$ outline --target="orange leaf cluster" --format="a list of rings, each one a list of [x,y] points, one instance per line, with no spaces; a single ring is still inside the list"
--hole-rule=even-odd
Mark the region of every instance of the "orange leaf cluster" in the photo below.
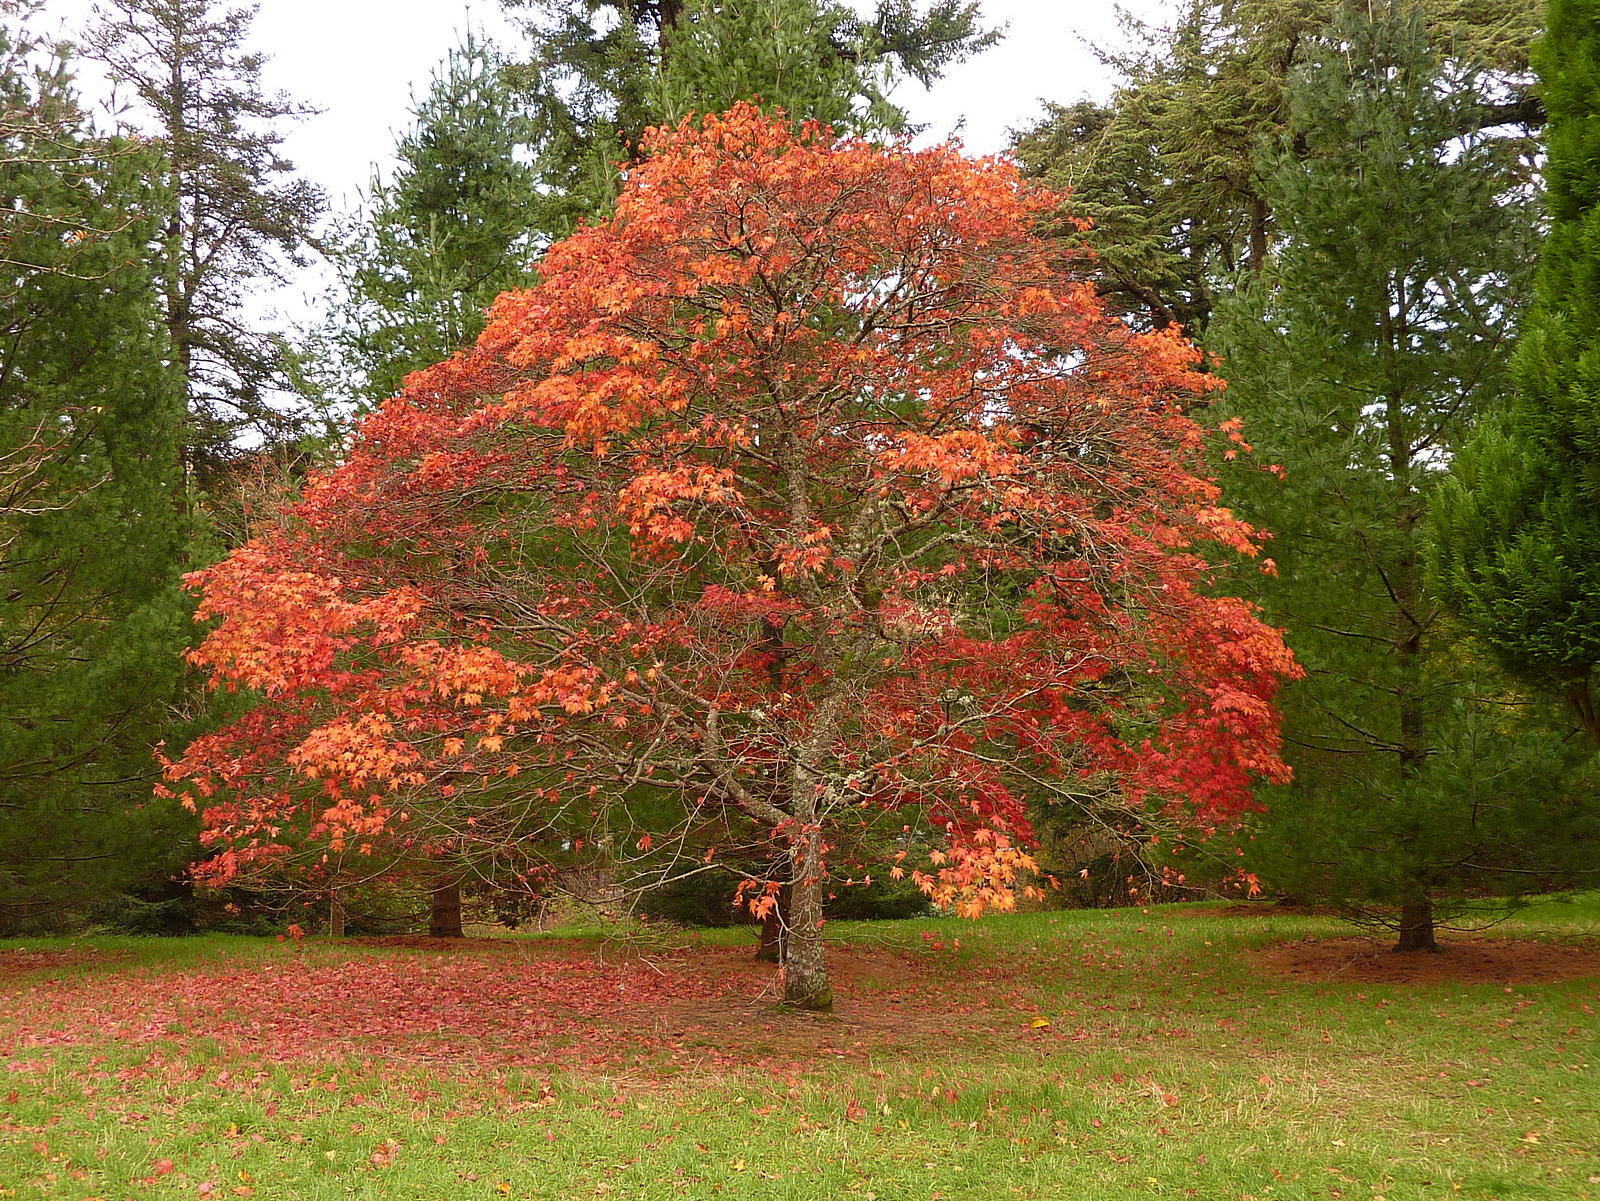
[[[1071,248],[1033,232],[1063,199],[1027,186],[1007,162],[841,140],[742,108],[651,134],[612,218],[549,249],[536,287],[501,297],[478,344],[409,379],[404,391],[363,422],[342,464],[311,483],[284,525],[189,579],[213,628],[194,655],[221,686],[257,689],[258,708],[168,765],[169,781],[205,810],[213,876],[310,848],[320,868],[358,835],[363,847],[580,846],[580,824],[648,797],[653,828],[628,840],[643,855],[672,844],[743,867],[783,858],[787,881],[813,886],[851,845],[901,854],[926,843],[942,860],[914,876],[937,902],[970,913],[1005,905],[1030,876],[1028,807],[1081,780],[1112,781],[1116,802],[1194,812],[1212,823],[1243,811],[1255,779],[1282,779],[1274,689],[1297,670],[1280,639],[1245,603],[1215,596],[1207,556],[1257,553],[1257,534],[1227,511],[1201,466],[1207,435],[1187,413],[1213,385],[1178,336],[1134,333],[1104,313]]]

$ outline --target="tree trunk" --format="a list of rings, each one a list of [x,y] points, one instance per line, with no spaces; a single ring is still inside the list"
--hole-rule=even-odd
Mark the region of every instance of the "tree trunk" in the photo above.
[[[1430,898],[1424,895],[1408,899],[1402,903],[1399,938],[1394,950],[1398,952],[1408,952],[1425,951],[1436,952],[1440,950],[1435,939],[1435,926],[1433,905]]]
[[[786,1005],[796,1009],[821,1012],[832,1011],[833,999],[826,969],[822,925],[823,888],[820,832],[814,829],[805,834],[795,857],[795,874],[790,891],[786,933],[782,940],[782,959]]]
[[[1428,603],[1424,594],[1421,569],[1421,503],[1414,478],[1415,456],[1401,392],[1397,387],[1386,399],[1388,440],[1395,491],[1394,521],[1402,547],[1389,572],[1390,587],[1395,606],[1396,633],[1395,646],[1401,673],[1398,689],[1398,779],[1404,783],[1418,778],[1430,753],[1426,721],[1423,655]],[[1419,864],[1417,877],[1409,882],[1414,891],[1402,901],[1397,952],[1437,951],[1433,907],[1427,870]],[[1386,342],[1396,355],[1404,355],[1408,336],[1406,287],[1399,284],[1391,306],[1398,317],[1384,317]]]
[[[441,876],[436,881],[432,890],[429,926],[429,936],[439,938],[463,938],[461,898],[459,880],[452,876]]]
[[[1252,194],[1250,198],[1250,214],[1248,232],[1250,269],[1253,276],[1260,277],[1265,270],[1269,247],[1267,226],[1270,219],[1270,213],[1266,200],[1258,194]]]
[[[1586,673],[1583,677],[1572,682],[1565,689],[1566,696],[1575,713],[1584,729],[1595,742],[1600,744],[1600,716]]]
[[[758,961],[777,964],[783,962],[783,946],[788,920],[788,885],[780,889],[772,910],[762,919],[759,940],[755,956]]]
[[[329,913],[328,934],[330,939],[342,939],[345,934],[345,908],[341,893],[335,889],[330,891],[329,902]]]

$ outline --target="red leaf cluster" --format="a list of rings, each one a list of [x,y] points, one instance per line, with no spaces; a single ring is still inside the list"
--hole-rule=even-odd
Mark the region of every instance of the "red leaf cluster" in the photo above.
[[[1200,462],[1208,435],[1189,414],[1213,384],[1175,334],[1137,334],[1106,315],[1063,244],[1032,232],[1063,200],[1027,186],[1007,162],[847,141],[742,109],[653,133],[612,218],[549,249],[538,286],[501,297],[478,344],[408,379],[404,391],[363,422],[341,465],[313,481],[282,524],[189,581],[212,628],[194,656],[222,687],[257,690],[257,708],[167,765],[169,778],[204,814],[211,878],[308,850],[313,867],[469,846],[572,849],[596,823],[641,823],[611,855],[711,844],[781,854],[796,889],[817,889],[842,844],[876,831],[900,857],[931,843],[931,861],[906,865],[935,900],[971,912],[1007,904],[1029,860],[1029,800],[1166,807],[1221,821],[1249,806],[1253,780],[1283,778],[1273,692],[1296,669],[1280,638],[1244,602],[1215,595],[1209,560],[1256,551],[1256,534],[1224,509]]]

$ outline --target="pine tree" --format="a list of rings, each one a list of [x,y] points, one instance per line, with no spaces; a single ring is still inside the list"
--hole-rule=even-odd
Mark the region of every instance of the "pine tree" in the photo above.
[[[181,695],[187,607],[176,588],[188,538],[178,445],[183,416],[182,384],[173,372],[145,257],[163,202],[159,154],[137,143],[94,137],[76,104],[64,51],[45,48],[25,32],[26,7],[7,5],[0,31],[0,192],[7,200],[5,263],[0,268],[0,632],[0,926],[49,923],[119,889],[177,869],[192,840],[192,823],[149,795],[155,774],[153,743],[175,728],[171,710]]]
[[[298,433],[284,384],[281,341],[245,308],[248,299],[263,288],[287,282],[289,269],[302,266],[325,202],[318,188],[293,176],[293,165],[282,157],[283,123],[314,111],[282,94],[267,94],[259,80],[264,56],[244,49],[254,9],[219,9],[214,0],[106,0],[85,40],[86,52],[106,64],[114,83],[131,91],[137,125],[148,127],[163,151],[164,214],[153,245],[162,317],[185,383],[191,423],[184,456],[203,484],[213,482],[237,452],[236,439],[246,431],[269,443],[292,442]]]
[[[473,341],[483,327],[487,308],[501,292],[532,281],[530,265],[540,246],[539,233],[557,223],[560,204],[540,192],[537,171],[528,159],[533,136],[530,116],[505,79],[504,60],[494,48],[470,36],[449,57],[413,110],[414,124],[397,142],[397,169],[388,180],[374,175],[367,211],[349,223],[334,253],[341,292],[317,353],[329,387],[342,399],[374,405],[396,393],[407,373],[438,361]]]
[[[1504,691],[1444,622],[1422,576],[1423,521],[1442,470],[1479,411],[1504,387],[1509,309],[1524,285],[1533,222],[1519,181],[1490,135],[1459,137],[1479,94],[1474,82],[1432,49],[1416,6],[1397,4],[1368,14],[1348,10],[1329,33],[1310,42],[1289,86],[1289,132],[1263,162],[1258,184],[1278,223],[1279,243],[1261,271],[1220,306],[1209,337],[1230,385],[1223,402],[1256,452],[1231,473],[1235,503],[1247,519],[1273,531],[1277,578],[1262,577],[1260,594],[1271,620],[1284,626],[1309,676],[1287,690],[1284,703],[1294,787],[1269,790],[1253,847],[1258,871],[1280,887],[1398,918],[1401,950],[1434,948],[1435,906],[1465,891],[1520,891],[1557,866],[1570,843],[1550,829],[1565,764],[1552,738],[1487,702]]]
[[[1197,337],[1203,334],[1214,304],[1238,270],[1263,270],[1277,232],[1271,203],[1257,182],[1256,157],[1259,140],[1286,132],[1290,118],[1287,82],[1342,8],[1345,0],[1188,0],[1168,28],[1129,20],[1132,50],[1101,55],[1121,80],[1110,102],[1051,107],[1041,122],[1018,137],[1015,148],[1031,175],[1073,191],[1076,214],[1095,221],[1086,239],[1100,257],[1100,287],[1109,300],[1138,323],[1159,328],[1174,324]],[[1527,51],[1538,26],[1539,0],[1422,0],[1418,10],[1443,58],[1481,71],[1475,104],[1456,106],[1453,137],[1506,126],[1527,130],[1543,117],[1527,88]],[[1500,138],[1496,151],[1531,168],[1532,141]]]
[[[936,0],[923,12],[910,0],[880,0],[869,19],[836,0],[505,0],[508,9],[529,11],[525,24],[535,51],[515,74],[537,114],[540,173],[549,192],[567,199],[566,223],[550,232],[565,235],[579,219],[608,211],[620,181],[614,165],[629,158],[646,128],[691,111],[718,111],[739,100],[759,99],[801,120],[815,118],[833,122],[841,134],[898,131],[906,127],[906,114],[887,99],[887,83],[901,75],[927,85],[948,66],[995,43],[1000,34],[982,27],[976,0]]]
[[[1514,364],[1510,405],[1482,426],[1456,459],[1432,513],[1433,537],[1430,569],[1442,596],[1512,673],[1536,688],[1564,697],[1589,737],[1600,743],[1596,669],[1600,664],[1600,260],[1600,4],[1592,0],[1550,0],[1548,32],[1535,49],[1542,96],[1549,116],[1546,202],[1550,221],[1533,302]]]

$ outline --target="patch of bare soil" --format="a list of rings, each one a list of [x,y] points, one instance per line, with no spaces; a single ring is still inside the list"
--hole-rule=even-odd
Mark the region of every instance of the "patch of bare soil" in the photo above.
[[[1295,901],[1275,900],[1241,901],[1220,907],[1190,911],[1197,916],[1220,918],[1250,918],[1273,917],[1318,916],[1335,914],[1336,910]]]
[[[755,959],[753,945],[655,950],[629,944],[576,948],[557,940],[532,943],[521,940],[438,939],[422,936],[389,936],[351,940],[363,946],[406,951],[447,952],[455,959],[510,959],[533,962],[601,957],[616,964],[646,965],[695,982],[691,995],[665,997],[651,1010],[623,1007],[593,1015],[595,1024],[613,1029],[619,1041],[641,1034],[704,1066],[747,1065],[753,1058],[779,1064],[815,1055],[852,1059],[886,1052],[909,1052],[965,1032],[1027,1032],[1015,1017],[1015,998],[1004,995],[1005,970],[991,967],[982,982],[952,978],[947,965],[927,953],[883,948],[830,946],[827,963],[835,1006],[832,1013],[813,1014],[788,1010],[782,1006],[782,982],[775,966]]]
[[[751,948],[700,950],[696,967],[727,983],[722,995],[668,1004],[653,1019],[657,1034],[708,1066],[747,1064],[754,1058],[780,1064],[792,1057],[796,1067],[818,1057],[852,1059],[895,1051],[908,1052],[965,1030],[992,1030],[1000,1019],[983,997],[939,998],[946,980],[936,966],[915,953],[830,947],[827,963],[836,1006],[832,1014],[805,1014],[781,1009],[781,984],[773,966],[755,961]],[[1004,1026],[1016,1025],[1008,1014]]]
[[[1345,981],[1402,985],[1465,984],[1528,984],[1600,979],[1600,942],[1561,943],[1475,934],[1458,934],[1441,938],[1441,952],[1395,953],[1390,939],[1359,937],[1312,939],[1278,945],[1255,952],[1256,961],[1267,970],[1292,979],[1316,982]]]
[[[108,952],[85,949],[31,951],[24,949],[0,950],[0,982],[16,977],[71,968],[92,963],[110,963],[127,957],[122,952]]]

